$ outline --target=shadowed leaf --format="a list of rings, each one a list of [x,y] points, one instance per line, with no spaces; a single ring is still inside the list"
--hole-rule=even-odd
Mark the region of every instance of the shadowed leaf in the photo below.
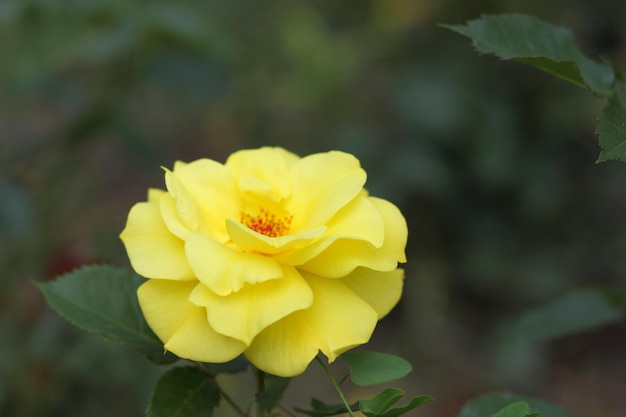
[[[214,408],[219,404],[220,396],[217,384],[211,376],[193,367],[173,368],[160,378],[154,388],[147,413],[147,417],[208,417],[212,416]]]
[[[544,341],[560,337],[577,332],[587,330],[620,320],[623,316],[621,310],[613,305],[609,299],[600,291],[587,290],[568,293],[555,299],[546,305],[526,313],[521,316],[514,328],[515,341]]]
[[[587,58],[577,46],[572,32],[565,28],[553,25],[533,17],[519,14],[508,15],[485,15],[478,19],[470,21],[465,25],[441,25],[447,28],[472,39],[475,47],[479,52],[493,54],[503,59],[516,61],[530,65],[574,84],[588,89],[600,96],[609,96],[612,92],[615,76],[611,67],[593,61]]]
[[[162,343],[147,325],[139,306],[135,292],[143,280],[129,270],[107,266],[87,266],[68,273],[51,282],[36,284],[52,307],[70,322],[83,329],[101,334],[105,339],[130,346],[138,350],[157,363],[171,363],[179,359],[171,353],[165,354]]]
[[[421,405],[435,401],[429,396],[414,397],[407,405],[401,407],[393,408],[392,407],[398,400],[404,396],[404,391],[396,388],[390,388],[385,390],[370,400],[363,400],[359,402],[360,411],[368,417],[396,417],[406,413],[411,410]]]

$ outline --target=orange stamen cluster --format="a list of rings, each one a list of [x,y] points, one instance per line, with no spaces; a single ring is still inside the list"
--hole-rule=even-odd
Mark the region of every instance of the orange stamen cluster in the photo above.
[[[286,235],[290,228],[293,216],[279,217],[264,210],[261,210],[255,217],[246,213],[242,213],[241,218],[241,223],[250,229],[256,232],[269,237],[277,237]]]

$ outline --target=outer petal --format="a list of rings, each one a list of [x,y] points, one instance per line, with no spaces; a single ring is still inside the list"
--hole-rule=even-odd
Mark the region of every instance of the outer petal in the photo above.
[[[126,248],[133,269],[139,274],[148,278],[157,278],[178,280],[193,279],[193,274],[185,256],[184,242],[172,234],[167,228],[161,217],[158,201],[151,200],[154,202],[144,202],[135,204],[130,210],[126,226],[120,236]],[[157,193],[151,193],[152,198],[156,199]]]
[[[171,175],[170,181],[177,190],[180,195],[191,200],[197,208],[198,228],[188,227],[193,231],[202,231],[209,234],[215,239],[221,242],[227,241],[228,236],[225,230],[225,219],[230,218],[239,218],[241,214],[241,198],[234,178],[230,169],[215,161],[207,159],[201,159],[187,164],[177,163]],[[184,220],[183,213],[179,212],[179,216]],[[168,182],[168,191],[171,186]],[[177,202],[177,207],[181,203]],[[178,199],[177,195],[173,196]]]
[[[188,297],[196,282],[180,282],[149,280],[139,287],[138,292],[139,303],[148,324],[163,342],[166,349],[183,358],[207,362],[225,362],[238,356],[245,349],[245,345],[240,342],[217,333],[210,327],[206,319],[206,310],[189,303]]]
[[[191,267],[197,278],[212,291],[219,295],[224,296],[240,290],[246,284],[254,284],[282,277],[283,272],[279,264],[272,259],[253,253],[243,253],[228,247],[203,234],[195,233],[188,236],[185,246],[185,250]]]
[[[405,251],[408,235],[408,230],[406,220],[400,211],[395,205],[388,201],[380,198],[373,197],[369,197],[370,200],[378,210],[384,219],[385,226],[385,234],[384,243],[379,255],[383,256],[396,257],[401,264],[407,262]]]
[[[314,302],[309,309],[297,311],[270,326],[256,336],[245,354],[251,362],[261,370],[277,376],[290,377],[302,373],[320,350],[332,361],[343,352],[368,341],[375,327],[378,315],[370,306],[351,290],[338,280],[330,280],[307,275],[306,279],[314,292]]]
[[[385,237],[382,247],[376,248],[367,242],[348,239],[340,239],[334,242],[317,256],[298,268],[321,276],[337,278],[343,277],[353,271],[356,267],[361,266],[380,271],[390,271],[396,268],[398,262],[406,262],[405,249],[408,233],[405,219],[395,205],[383,199],[368,197],[377,209],[384,219]]]
[[[384,220],[379,211],[369,198],[362,196],[358,196],[344,207],[328,222],[326,232],[314,243],[280,255],[276,258],[281,262],[291,265],[301,265],[317,256],[337,240],[346,238],[365,241],[376,247],[381,247],[385,237],[385,229]]]
[[[159,200],[159,203],[161,215],[166,226],[171,233],[183,240],[192,232],[181,220],[178,216],[176,208],[176,202],[171,194],[163,193]]]
[[[160,189],[150,188],[148,191],[148,196],[147,201],[150,203],[160,202],[159,201],[162,195],[166,194],[166,192],[165,191]]]
[[[173,198],[175,209],[175,214],[184,227],[191,231],[195,232],[198,231],[202,223],[200,209],[188,191],[171,171],[166,171],[165,176],[166,185],[169,193]]]
[[[287,211],[294,215],[292,226],[293,231],[307,230],[327,223],[329,219],[333,217],[335,213],[359,194],[366,180],[365,170],[361,169],[359,161],[351,155],[337,151],[311,155],[303,158],[294,163],[291,168],[292,180],[292,194],[286,206]]]
[[[403,287],[404,271],[401,269],[385,272],[376,271],[364,268],[358,268],[346,277],[340,280],[350,288],[366,302],[376,310],[379,319],[387,315],[392,308],[397,304],[400,299]]]
[[[248,346],[257,334],[268,326],[295,311],[307,308],[313,303],[313,294],[308,284],[294,268],[289,267],[284,270],[285,274],[283,278],[245,286],[239,291],[226,296],[218,296],[202,284],[198,285],[191,294],[190,299],[195,305],[207,307],[207,317],[211,327],[221,334],[240,340]]]

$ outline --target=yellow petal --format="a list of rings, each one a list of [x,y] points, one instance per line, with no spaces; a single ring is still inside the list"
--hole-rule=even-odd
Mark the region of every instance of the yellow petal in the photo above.
[[[164,348],[182,358],[203,362],[216,363],[221,363],[229,361],[240,355],[245,350],[246,345],[237,340],[218,333],[210,326],[207,320],[205,308],[193,306],[189,313],[176,333],[165,343]]]
[[[192,232],[181,220],[178,216],[176,209],[176,204],[174,199],[171,194],[163,193],[159,199],[159,203],[161,215],[166,226],[171,233],[183,240]]]
[[[270,237],[256,232],[236,221],[228,219],[226,223],[228,232],[230,237],[235,244],[245,252],[252,252],[268,254],[275,254],[292,247],[299,247],[304,246],[323,234],[326,229],[325,225],[301,233],[276,237]]]
[[[353,271],[356,267],[361,266],[380,271],[390,271],[396,268],[398,262],[406,262],[405,249],[408,233],[405,219],[395,205],[385,200],[368,197],[384,219],[385,236],[383,244],[379,249],[364,241],[348,239],[340,239],[335,241],[316,257],[297,267],[298,268],[315,274],[327,277],[340,278]]]
[[[297,161],[291,166],[292,184],[292,194],[285,207],[289,213],[293,214],[292,231],[306,230],[325,224],[344,206],[360,193],[366,178],[365,172],[361,169],[359,161],[351,155],[341,152],[334,151],[326,153],[314,154],[303,158]]]
[[[166,342],[173,336],[180,327],[192,308],[197,308],[187,300],[190,293],[197,284],[197,281],[182,281],[154,280],[150,279],[145,282],[138,288],[137,293],[139,304],[146,320],[148,324],[161,341]]]
[[[148,195],[147,202],[152,203],[158,203],[162,195],[166,193],[165,191],[160,189],[150,188],[148,191]]]
[[[385,237],[385,227],[383,218],[378,210],[368,197],[358,196],[342,209],[328,222],[326,231],[316,242],[279,255],[275,258],[282,263],[290,265],[301,265],[317,256],[337,240],[346,238],[365,241],[376,247],[381,247]]]
[[[365,268],[358,268],[346,277],[339,280],[350,288],[366,302],[376,310],[379,319],[387,315],[392,308],[397,304],[400,299],[403,287],[404,271],[401,269],[385,272],[376,271]]]
[[[249,194],[249,197],[253,197],[255,190],[259,192],[266,188],[265,192],[269,192],[280,199],[285,198],[291,193],[291,185],[290,166],[300,158],[298,156],[281,148],[264,147],[259,149],[244,150],[233,153],[227,160],[225,164],[239,179],[239,186],[242,191]]]
[[[206,318],[206,309],[192,304],[188,299],[189,295],[198,282],[180,282],[153,280],[149,280],[138,288],[138,300],[146,321],[155,333],[164,344],[164,348],[182,358],[206,362],[225,362],[235,358],[243,352],[245,345],[238,341],[215,332],[210,326]]]
[[[185,187],[180,182],[177,177],[170,171],[166,170],[165,177],[166,184],[169,194],[173,197],[176,215],[186,228],[194,232],[198,230],[202,221],[199,208]]]
[[[229,168],[215,161],[207,159],[201,159],[187,164],[177,163],[174,170],[169,176],[166,172],[166,182],[170,181],[172,190],[168,182],[168,188],[175,198],[178,215],[192,232],[202,231],[220,242],[225,242],[229,239],[225,229],[225,219],[230,218],[239,218],[241,214],[241,197],[237,188],[236,182]]]
[[[351,201],[348,205],[343,208],[328,222],[326,236],[338,236],[366,241],[370,243],[375,247],[381,247],[385,238],[385,223],[383,217],[370,198],[362,196],[358,196]]]
[[[238,291],[246,284],[254,284],[281,277],[283,272],[279,264],[272,259],[264,256],[252,253],[243,253],[228,247],[214,240],[210,237],[199,233],[195,233],[188,236],[185,246],[188,261],[197,278],[212,291],[222,296]]]
[[[294,268],[286,267],[283,278],[268,281],[253,285],[247,285],[237,292],[226,296],[219,296],[211,291],[203,284],[199,284],[190,296],[190,301],[199,306],[207,306],[207,316],[210,324],[218,333],[237,339],[248,345],[257,334],[268,326],[295,311],[309,307],[313,301],[313,294],[307,283]]]
[[[158,278],[178,280],[193,279],[193,274],[187,261],[184,249],[184,242],[172,234],[167,228],[161,217],[158,202],[149,202],[136,203],[130,210],[126,226],[120,236],[126,248],[133,269],[139,274],[148,278]]]
[[[319,351],[325,354],[331,362],[339,355],[349,349],[367,342],[376,326],[377,312],[350,289],[338,280],[332,280],[310,276],[305,276],[313,292],[314,300],[310,308],[297,311],[268,327],[256,336],[245,354],[251,362],[261,370],[277,376],[289,377],[301,374]]]
[[[406,221],[399,209],[393,204],[386,200],[370,196],[370,200],[381,214],[384,220],[385,233],[384,244],[379,253],[380,256],[396,257],[401,264],[407,262],[405,251],[408,235],[408,230]]]

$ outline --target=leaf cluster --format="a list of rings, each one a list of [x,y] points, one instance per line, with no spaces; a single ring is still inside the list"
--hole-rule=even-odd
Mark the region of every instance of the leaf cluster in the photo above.
[[[600,97],[609,98],[600,115],[596,131],[601,149],[597,162],[611,160],[626,161],[626,95],[622,71],[605,63],[598,63],[588,58],[579,48],[571,31],[565,28],[548,23],[531,16],[516,14],[508,15],[483,15],[480,19],[472,20],[463,25],[442,25],[442,26],[472,39],[474,46],[478,52],[492,54],[504,60],[512,60],[534,67],[585,89]]]
[[[71,323],[85,330],[99,334],[107,340],[134,348],[158,365],[170,365],[179,360],[177,356],[163,350],[163,345],[144,320],[135,293],[143,279],[127,270],[110,266],[87,266],[69,273],[51,282],[36,284],[49,304]],[[219,373],[238,373],[248,369],[248,362],[243,356],[224,364],[197,363],[193,366],[186,365],[173,367],[165,372],[155,385],[147,412],[148,417],[177,416],[210,416],[223,398],[243,416],[249,415],[233,401],[219,386],[215,378]],[[354,384],[362,386],[381,384],[404,377],[413,369],[405,360],[392,355],[361,351],[344,353],[341,357],[349,369],[349,377]],[[370,399],[361,401],[350,407],[350,411],[359,410],[368,417],[397,417],[423,404],[433,401],[429,396],[416,397],[403,407],[392,407],[405,395],[401,389],[389,388]],[[259,373],[261,385],[254,399],[261,415],[269,415],[279,405],[291,379]],[[347,412],[346,404],[329,405],[315,399],[311,403],[311,410],[295,409],[301,413],[314,417],[330,416]]]

